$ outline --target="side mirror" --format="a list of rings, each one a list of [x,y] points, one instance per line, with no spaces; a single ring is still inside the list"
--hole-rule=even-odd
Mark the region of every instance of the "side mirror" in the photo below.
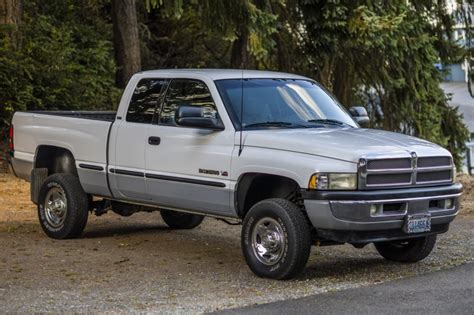
[[[219,119],[211,117],[204,115],[204,108],[199,106],[180,105],[175,113],[175,121],[177,125],[181,126],[203,128],[207,129],[220,130],[225,129]]]
[[[360,106],[354,106],[349,109],[349,111],[353,119],[362,127],[368,127],[370,122],[367,111],[364,107]]]

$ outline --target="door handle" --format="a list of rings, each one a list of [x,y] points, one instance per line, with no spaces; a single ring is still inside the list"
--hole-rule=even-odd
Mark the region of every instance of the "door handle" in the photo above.
[[[154,136],[148,138],[148,143],[151,145],[158,145],[162,142],[161,141],[160,137],[152,137]]]

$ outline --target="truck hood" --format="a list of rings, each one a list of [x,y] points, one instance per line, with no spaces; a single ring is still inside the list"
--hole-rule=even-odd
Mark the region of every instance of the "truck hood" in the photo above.
[[[378,155],[385,156],[405,156],[410,157],[412,152],[416,153],[418,157],[425,156],[451,156],[449,152],[443,148],[431,142],[403,134],[374,129],[350,128],[309,128],[307,129],[279,129],[257,130],[244,132],[244,138],[243,142],[244,146],[250,146],[289,151],[326,157],[357,163],[361,157]]]

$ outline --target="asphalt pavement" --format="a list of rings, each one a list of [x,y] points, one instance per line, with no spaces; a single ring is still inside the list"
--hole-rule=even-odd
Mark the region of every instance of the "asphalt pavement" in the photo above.
[[[303,298],[283,301],[223,311],[221,314],[351,314],[474,314],[474,262],[450,269],[366,287],[316,295]]]

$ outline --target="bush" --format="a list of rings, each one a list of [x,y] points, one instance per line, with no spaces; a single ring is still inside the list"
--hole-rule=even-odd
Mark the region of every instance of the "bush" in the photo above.
[[[0,127],[4,135],[14,111],[31,110],[110,110],[114,108],[120,92],[115,86],[114,77],[115,67],[112,42],[105,38],[111,38],[110,26],[101,29],[92,23],[80,23],[71,19],[61,10],[50,10],[60,16],[42,14],[40,4],[30,3],[25,9],[23,23],[18,30],[21,35],[21,41],[12,40],[11,33],[5,28],[0,31]],[[68,4],[57,1],[57,6],[62,9],[73,10],[78,10],[78,7],[68,7]]]

